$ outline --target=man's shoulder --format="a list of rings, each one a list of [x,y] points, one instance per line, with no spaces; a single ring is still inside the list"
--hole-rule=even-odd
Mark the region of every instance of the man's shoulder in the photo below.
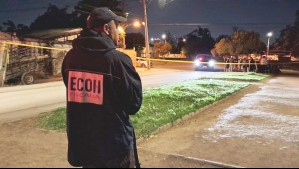
[[[73,54],[74,53],[74,49],[73,48],[69,50],[66,54],[64,58],[64,60],[68,60]]]
[[[131,61],[131,60],[130,56],[129,56],[126,54],[122,52],[115,49],[110,51],[112,55],[114,58],[115,59],[123,62],[127,62]]]

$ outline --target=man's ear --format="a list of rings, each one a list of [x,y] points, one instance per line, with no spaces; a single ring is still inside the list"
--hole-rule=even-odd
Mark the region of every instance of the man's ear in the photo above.
[[[91,27],[90,14],[87,19],[87,27],[90,28]]]
[[[110,26],[107,24],[105,24],[103,28],[104,32],[108,35],[110,35],[111,29],[110,31]]]

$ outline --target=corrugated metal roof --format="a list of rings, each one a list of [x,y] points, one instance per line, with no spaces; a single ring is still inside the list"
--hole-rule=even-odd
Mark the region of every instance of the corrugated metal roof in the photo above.
[[[65,29],[53,29],[49,30],[39,31],[29,34],[28,34],[23,37],[27,38],[31,38],[45,40],[54,40],[60,38],[74,35],[78,35],[82,30],[81,28],[69,28]]]

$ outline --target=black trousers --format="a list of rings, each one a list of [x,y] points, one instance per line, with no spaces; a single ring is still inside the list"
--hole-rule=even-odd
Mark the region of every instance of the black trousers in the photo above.
[[[96,161],[91,161],[87,164],[82,167],[85,168],[136,168],[135,163],[136,165],[135,160],[134,152],[133,150],[123,155],[122,154],[120,158],[107,161],[103,162],[99,162],[102,160]]]

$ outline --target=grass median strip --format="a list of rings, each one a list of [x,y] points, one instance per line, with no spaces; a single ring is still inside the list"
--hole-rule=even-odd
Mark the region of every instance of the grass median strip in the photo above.
[[[186,82],[180,84],[170,85],[158,88],[147,90],[144,93],[144,103],[141,109],[136,116],[132,117],[132,121],[135,127],[138,136],[147,136],[149,135],[160,127],[166,124],[171,123],[183,117],[188,114],[206,106],[222,99],[227,96],[232,94],[245,87],[248,86],[248,83],[229,82],[217,80],[199,80]]]
[[[188,114],[193,112],[205,106],[213,103],[227,96],[232,94],[249,85],[248,83],[224,81],[220,80],[197,80],[184,82],[179,84],[169,85],[157,88],[149,89],[144,91],[144,101],[141,110],[134,116],[131,119],[134,125],[138,137],[149,135],[160,127],[177,120]],[[65,131],[66,123],[66,109],[62,108],[55,111],[42,115],[39,119],[39,126],[46,129],[61,131]]]
[[[252,72],[247,73],[241,72],[229,72],[225,73],[221,73],[213,75],[205,76],[201,78],[204,79],[215,79],[222,80],[239,81],[256,82],[260,81],[266,78],[271,77],[269,75],[256,73]]]

